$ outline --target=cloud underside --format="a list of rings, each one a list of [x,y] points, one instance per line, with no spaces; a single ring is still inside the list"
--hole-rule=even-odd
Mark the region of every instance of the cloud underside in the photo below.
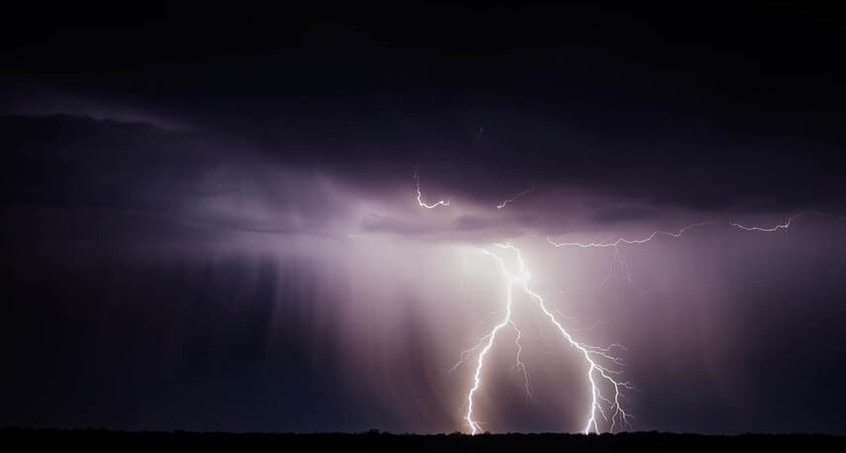
[[[611,143],[563,149],[555,141],[482,159],[478,144],[465,144],[470,150],[442,164],[443,149],[428,158],[413,150],[392,160],[381,148],[370,150],[351,139],[346,148],[339,143],[321,150],[319,161],[305,162],[298,153],[247,147],[207,133],[165,130],[151,125],[61,116],[7,116],[0,118],[0,135],[11,171],[3,184],[4,204],[74,207],[145,213],[182,224],[199,225],[210,230],[289,234],[344,235],[350,233],[388,233],[412,236],[481,234],[487,236],[533,233],[548,234],[570,230],[611,229],[620,224],[659,222],[672,216],[699,219],[718,217],[728,212],[781,213],[810,208],[838,212],[844,204],[844,193],[835,189],[836,165],[813,168],[793,161],[790,154],[771,154],[772,148],[747,146],[707,147],[673,156],[668,150],[646,151],[636,144],[625,150]],[[451,205],[423,211],[414,205],[411,160],[419,164],[424,196],[430,199],[453,198]],[[500,210],[495,207],[530,184],[536,188]],[[500,151],[521,134],[514,134],[491,146]],[[324,158],[333,153],[346,156],[336,161]],[[289,148],[314,146],[306,140]]]

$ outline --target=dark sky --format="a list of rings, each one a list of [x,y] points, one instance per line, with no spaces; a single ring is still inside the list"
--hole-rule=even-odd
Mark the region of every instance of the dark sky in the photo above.
[[[839,381],[846,370],[842,273],[846,260],[845,68],[840,64],[845,32],[833,9],[781,2],[765,7],[682,2],[624,6],[591,2],[565,4],[475,5],[402,2],[396,6],[182,7],[0,6],[0,231],[4,256],[0,280],[0,425],[158,429],[323,431],[381,429],[421,432],[467,430],[460,417],[470,375],[448,369],[488,328],[498,278],[471,250],[508,240],[525,248],[539,287],[562,311],[597,329],[582,330],[591,342],[625,344],[625,376],[638,388],[627,396],[634,429],[709,432],[846,432]],[[557,355],[540,328],[526,351],[536,362],[537,397],[527,404],[507,370],[484,399],[486,430],[580,430],[584,392],[579,383],[578,362]],[[544,238],[583,241],[634,238],[704,220],[711,223],[679,238],[613,251],[553,249]],[[427,200],[449,199],[452,205],[425,212],[414,201],[415,170]],[[770,228],[797,214],[790,227],[771,232],[741,230],[729,222]],[[528,188],[532,189],[500,211],[493,206]]]

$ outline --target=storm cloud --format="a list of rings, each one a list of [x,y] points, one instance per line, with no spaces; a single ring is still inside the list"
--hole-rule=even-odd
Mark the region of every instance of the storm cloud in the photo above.
[[[381,429],[434,433],[466,429],[462,413],[472,369],[454,364],[487,332],[503,305],[503,278],[483,251],[506,241],[521,247],[534,285],[579,337],[595,345],[624,344],[622,374],[636,389],[625,395],[636,429],[708,432],[846,432],[837,412],[845,398],[835,390],[844,370],[842,322],[846,317],[841,276],[846,261],[843,70],[832,63],[843,32],[821,13],[795,14],[787,9],[688,12],[663,6],[636,11],[575,6],[563,17],[541,9],[515,12],[488,5],[490,20],[476,9],[458,5],[447,13],[421,4],[414,16],[394,11],[325,12],[300,7],[251,13],[185,9],[87,24],[84,11],[65,12],[88,26],[17,7],[18,27],[4,27],[0,101],[2,279],[0,283],[0,425],[164,429],[321,431]],[[524,397],[510,336],[493,355],[478,409],[490,431],[580,431],[587,395],[579,358],[560,343],[527,303],[514,314],[527,328],[524,345],[533,398]],[[553,247],[551,242],[607,243],[700,224],[677,238],[663,233],[649,243],[597,248]],[[771,228],[798,214],[787,228],[749,232],[730,223]],[[449,200],[449,205],[426,210],[417,204],[417,188],[426,201]],[[39,33],[25,43],[12,39],[30,26]]]

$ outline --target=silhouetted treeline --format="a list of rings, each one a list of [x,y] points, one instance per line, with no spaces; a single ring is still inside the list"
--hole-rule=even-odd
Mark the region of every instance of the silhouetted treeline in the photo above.
[[[25,445],[29,448],[51,446],[66,448],[76,446],[90,448],[149,448],[162,447],[211,448],[231,448],[240,450],[254,448],[295,449],[290,451],[375,451],[479,452],[590,451],[643,451],[640,449],[688,451],[739,451],[737,449],[779,449],[816,451],[823,448],[846,452],[846,436],[800,434],[780,435],[752,434],[725,436],[648,432],[594,435],[562,434],[486,434],[471,436],[457,433],[432,435],[402,434],[385,433],[375,430],[359,434],[331,433],[307,434],[280,433],[174,432],[132,432],[91,429],[60,430],[53,429],[3,428],[0,432],[0,443],[7,445]]]

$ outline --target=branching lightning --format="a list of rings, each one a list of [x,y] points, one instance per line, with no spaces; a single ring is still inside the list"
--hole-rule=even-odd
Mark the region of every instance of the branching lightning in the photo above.
[[[547,241],[556,248],[561,247],[596,248],[602,248],[617,247],[621,245],[640,245],[651,241],[660,236],[670,237],[676,239],[680,238],[684,233],[692,229],[708,225],[714,224],[714,222],[702,222],[684,226],[676,232],[669,232],[661,230],[656,230],[646,237],[639,239],[630,239],[620,238],[611,242],[605,241],[596,243],[596,242],[581,243],[579,242],[555,242],[547,236]]]
[[[573,348],[582,358],[586,367],[585,378],[590,387],[590,401],[582,431],[586,434],[605,430],[612,431],[628,425],[632,417],[624,408],[622,404],[624,390],[633,388],[629,382],[619,379],[622,360],[613,354],[616,349],[626,350],[622,345],[614,344],[606,348],[591,346],[577,341],[572,334],[558,319],[563,316],[556,310],[551,310],[545,298],[529,287],[531,276],[520,250],[510,242],[493,244],[492,248],[477,249],[483,254],[493,259],[498,267],[505,284],[504,308],[490,315],[502,315],[499,321],[470,348],[460,352],[458,361],[449,371],[454,371],[474,357],[472,384],[466,395],[466,411],[463,418],[472,434],[476,434],[483,429],[478,419],[474,402],[482,386],[485,367],[491,353],[504,329],[514,328],[515,362],[514,368],[522,374],[526,397],[531,398],[529,373],[522,359],[523,348],[521,342],[523,332],[514,319],[514,305],[523,301],[531,301],[538,308],[541,318],[545,318],[569,347]],[[684,226],[676,231],[657,230],[644,237],[636,239],[619,238],[597,242],[557,242],[547,236],[547,242],[556,248],[569,247],[588,249],[613,248],[612,262],[603,284],[609,280],[616,267],[622,268],[629,284],[634,284],[630,270],[630,266],[621,252],[621,247],[635,247],[646,244],[659,238],[678,239],[692,229],[715,224],[717,222],[701,222]],[[805,215],[816,215],[836,218],[846,222],[846,217],[818,212],[805,212],[792,215],[783,222],[772,226],[745,225],[729,220],[728,226],[751,232],[773,232],[789,229],[798,217]],[[419,206],[428,209],[449,205],[451,200],[441,200],[430,205],[423,201],[418,174],[415,170],[416,199]],[[497,209],[502,210],[510,203],[534,190],[533,186],[495,205]],[[466,299],[466,289],[462,278],[462,294]],[[515,292],[523,296],[515,298]],[[466,275],[466,255],[464,266]]]
[[[616,379],[618,372],[608,367],[622,365],[621,360],[611,354],[613,348],[623,348],[616,344],[606,348],[595,347],[578,342],[549,309],[544,298],[527,285],[531,276],[519,249],[510,243],[495,245],[496,249],[513,252],[517,263],[516,272],[511,272],[502,255],[486,249],[479,249],[482,253],[494,259],[498,265],[506,285],[504,317],[472,347],[461,352],[458,361],[449,371],[452,372],[464,363],[474,352],[478,351],[473,378],[473,384],[467,394],[467,411],[464,418],[472,434],[476,434],[482,429],[474,414],[474,398],[482,384],[482,375],[486,361],[501,331],[509,326],[515,330],[515,368],[522,374],[527,399],[531,397],[528,370],[522,359],[522,331],[513,318],[514,290],[519,289],[531,300],[535,302],[544,317],[548,319],[568,345],[578,351],[587,364],[586,378],[590,385],[590,404],[583,433],[600,432],[600,417],[605,421],[610,431],[614,431],[619,425],[627,425],[631,416],[624,409],[621,403],[622,390],[632,388],[629,382]],[[616,247],[621,244],[642,244],[661,234],[678,238],[684,231],[697,225],[686,226],[677,233],[658,231],[646,239],[636,240],[619,239],[613,243],[584,244],[570,243],[557,244],[548,239],[554,246],[575,245],[582,247]],[[430,210],[439,206],[449,206],[449,200],[441,200],[430,205],[423,201],[418,174],[415,170],[416,199],[419,206]],[[534,190],[533,186],[496,205],[497,209],[503,209],[510,203]],[[615,251],[616,260],[621,260]]]
[[[783,229],[785,230],[788,229],[793,221],[802,214],[796,214],[788,218],[784,223],[776,225],[772,227],[746,226],[733,222],[729,222],[729,225],[744,230],[748,231],[769,232],[774,232]]]
[[[451,200],[440,200],[432,204],[428,204],[423,201],[419,178],[417,171],[415,169],[414,177],[416,185],[416,199],[419,206],[428,209],[433,209],[439,206],[449,206]]]
[[[510,198],[503,201],[496,205],[496,208],[500,210],[504,208],[510,203],[512,203],[519,198],[530,193],[534,190],[534,184],[527,189],[523,191],[517,193]]]
[[[701,222],[684,226],[675,232],[670,232],[661,230],[657,230],[645,237],[638,239],[626,239],[621,237],[613,241],[591,242],[556,242],[547,236],[547,242],[556,248],[565,247],[573,247],[586,249],[591,248],[612,248],[614,250],[608,273],[602,282],[602,286],[606,284],[614,273],[614,269],[619,267],[623,272],[627,282],[634,287],[634,281],[631,274],[631,267],[628,261],[624,257],[619,248],[625,246],[635,246],[642,245],[661,237],[665,237],[671,239],[678,239],[685,233],[690,230],[701,227],[714,224],[714,222]]]
[[[798,218],[804,216],[815,216],[835,219],[846,222],[846,217],[834,214],[823,212],[799,212],[787,218],[783,223],[777,224],[771,227],[761,226],[748,226],[733,222],[729,222],[729,225],[736,228],[747,231],[762,232],[775,232],[781,230],[786,230],[790,229],[794,221]]]
[[[631,388],[630,384],[614,378],[619,372],[608,367],[622,364],[621,360],[611,355],[611,350],[620,345],[613,345],[608,348],[594,347],[578,342],[557,319],[542,296],[528,286],[531,276],[519,249],[510,243],[494,245],[497,249],[513,253],[517,271],[512,272],[501,254],[487,249],[480,251],[495,260],[506,284],[505,315],[480,341],[475,347],[465,352],[465,356],[481,348],[477,357],[472,386],[467,395],[467,409],[465,420],[473,435],[482,429],[474,414],[474,398],[482,384],[482,377],[487,357],[494,346],[498,335],[507,326],[513,326],[517,331],[517,365],[523,372],[527,392],[529,392],[528,381],[525,365],[520,358],[521,348],[518,344],[522,334],[513,319],[514,293],[516,288],[535,303],[542,313],[558,331],[565,343],[575,349],[584,359],[587,365],[586,378],[590,385],[591,400],[586,421],[583,429],[584,433],[600,432],[600,418],[605,421],[609,430],[613,432],[618,426],[627,424],[630,416],[624,409],[621,403],[623,389]]]

